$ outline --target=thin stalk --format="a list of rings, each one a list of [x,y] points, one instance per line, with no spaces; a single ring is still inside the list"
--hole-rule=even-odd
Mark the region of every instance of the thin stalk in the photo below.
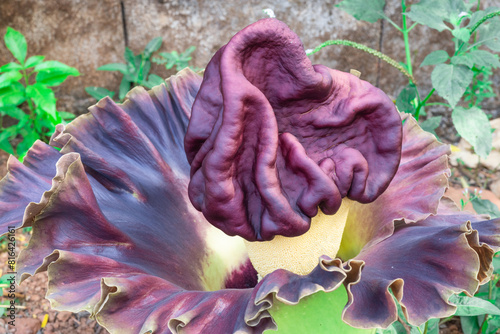
[[[433,88],[425,98],[419,104],[416,109],[415,113],[415,117],[418,121],[419,114],[421,109],[433,94],[435,92],[435,88]]]
[[[409,26],[411,27],[407,29],[408,32],[412,30],[412,29],[418,25],[418,23],[416,22],[411,26]]]
[[[28,104],[28,107],[30,111],[30,118],[34,119],[35,114],[35,110],[31,100],[32,99],[28,97],[25,90],[25,98]],[[29,78],[27,74],[26,69],[23,69],[22,71],[25,82],[25,88],[27,88],[29,84]]]
[[[408,72],[411,76],[413,75],[412,71],[412,67],[411,56],[409,45],[409,31],[407,27],[407,22],[405,12],[406,14],[406,7],[405,0],[401,0],[402,8],[402,30],[404,41],[405,46],[406,62]]]
[[[415,79],[404,67],[395,60],[382,53],[378,51],[361,44],[352,41],[346,40],[328,40],[323,43],[307,54],[310,55],[316,53],[326,46],[331,45],[340,45],[349,46],[363,51],[377,57],[386,62],[390,65],[396,68],[406,76],[408,77],[411,82],[415,83]]]
[[[490,279],[488,289],[488,300],[491,300],[492,298],[493,283]],[[487,322],[488,314],[485,314],[484,317],[484,319],[478,331],[478,334],[481,334],[486,323]]]
[[[387,16],[384,15],[384,18],[391,24],[399,31],[402,32],[402,28],[400,27],[393,21]]]
[[[428,320],[425,324],[424,330],[423,334],[427,334],[428,330],[429,321],[428,323]]]

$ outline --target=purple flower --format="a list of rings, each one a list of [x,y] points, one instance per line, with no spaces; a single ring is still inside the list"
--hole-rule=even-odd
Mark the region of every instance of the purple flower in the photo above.
[[[276,19],[265,19],[245,28],[215,55],[202,77],[186,69],[148,92],[139,87],[132,90],[122,106],[106,98],[65,127],[58,126],[51,142],[59,151],[41,142],[35,143],[22,164],[11,157],[8,174],[0,183],[0,227],[7,233],[7,226],[34,226],[29,246],[20,255],[17,269],[21,280],[47,269],[49,277],[48,299],[56,310],[88,311],[104,326],[114,333],[258,333],[277,327],[270,314],[280,318],[280,304],[300,305],[321,290],[328,296],[345,289],[348,300],[342,313],[328,314],[358,328],[386,327],[397,319],[396,304],[389,290],[401,304],[409,323],[419,324],[431,318],[451,315],[456,308],[447,301],[452,294],[464,291],[472,295],[490,277],[492,257],[500,245],[499,221],[462,212],[443,195],[448,183],[447,146],[439,143],[408,115],[400,115],[389,98],[381,91],[351,75],[319,65],[311,65],[297,36]],[[316,327],[306,319],[298,319],[310,328]]]

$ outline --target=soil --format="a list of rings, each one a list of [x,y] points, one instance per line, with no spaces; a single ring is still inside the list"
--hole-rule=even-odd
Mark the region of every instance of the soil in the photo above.
[[[47,273],[44,272],[28,278],[19,286],[15,285],[16,303],[15,327],[9,324],[10,319],[4,315],[0,319],[0,334],[14,333],[21,334],[107,334],[109,332],[98,324],[95,320],[91,319],[89,313],[85,311],[75,313],[64,311],[56,311],[51,308],[50,303],[45,297],[47,290]],[[4,264],[1,272],[5,274],[9,272],[7,265],[8,256],[5,247],[1,249],[0,258],[0,263]],[[24,240],[23,244],[21,248],[26,246],[29,239],[30,233],[24,231],[16,234],[16,240]],[[11,300],[6,294],[9,292],[5,288],[1,300],[1,304],[6,304]],[[19,254],[20,248],[17,248],[15,253]]]

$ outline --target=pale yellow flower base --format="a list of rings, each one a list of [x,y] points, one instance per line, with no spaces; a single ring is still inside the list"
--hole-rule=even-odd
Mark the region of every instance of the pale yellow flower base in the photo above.
[[[326,215],[319,210],[318,215],[312,218],[311,226],[310,230],[301,236],[289,238],[290,237],[276,236],[272,241],[258,242],[245,242],[251,262],[259,274],[263,277],[268,274],[279,268],[288,270],[296,274],[305,275],[309,273],[318,265],[320,255],[326,255],[332,258],[335,258],[339,249],[349,210],[352,202],[348,199],[343,199],[342,204],[338,212],[333,215]]]

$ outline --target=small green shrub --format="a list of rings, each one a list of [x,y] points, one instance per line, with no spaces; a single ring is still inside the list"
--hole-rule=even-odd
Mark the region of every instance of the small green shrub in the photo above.
[[[489,51],[500,52],[500,27],[500,8],[490,8],[479,10],[480,1],[468,2],[461,0],[452,1],[444,0],[423,0],[410,6],[406,4],[406,0],[401,1],[401,10],[402,26],[397,24],[384,14],[385,0],[368,1],[360,0],[345,0],[336,5],[357,19],[373,23],[380,19],[386,20],[400,32],[402,33],[405,53],[405,62],[398,62],[383,54],[353,41],[335,40],[325,42],[308,53],[313,54],[328,45],[345,45],[357,48],[376,56],[397,68],[408,77],[409,84],[402,89],[396,101],[399,111],[412,113],[416,119],[425,114],[425,108],[440,105],[448,108],[454,125],[459,135],[467,140],[481,158],[485,159],[492,149],[492,133],[488,118],[480,106],[484,99],[495,96],[492,87],[491,75],[492,69],[500,67],[500,63],[498,55]],[[449,31],[450,44],[454,46],[454,54],[449,54],[444,50],[437,50],[427,55],[419,67],[434,66],[430,80],[433,88],[424,95],[413,78],[413,71],[409,33],[418,23],[439,31]],[[427,131],[434,132],[441,122],[441,116],[427,118],[421,125]],[[428,102],[435,93],[443,98],[444,102]],[[414,21],[410,26],[409,20]]]
[[[47,142],[55,128],[55,125],[74,118],[73,114],[56,110],[56,99],[52,87],[58,86],[64,82],[68,76],[79,76],[78,70],[55,60],[49,61],[44,61],[45,56],[37,55],[27,58],[27,43],[25,38],[20,32],[8,27],[4,37],[5,45],[17,61],[8,63],[0,67],[0,149],[22,158],[34,142],[39,139]],[[6,127],[4,126],[7,116],[16,120],[16,124]],[[18,137],[22,138],[15,148],[12,144],[13,140]]]
[[[125,48],[124,57],[126,63],[112,63],[104,65],[98,68],[98,70],[105,71],[117,71],[124,75],[123,76],[119,89],[118,96],[120,100],[123,100],[130,89],[135,86],[140,85],[151,88],[164,82],[162,78],[154,74],[149,74],[151,67],[151,55],[160,48],[162,43],[161,37],[157,37],[150,41],[145,48],[140,54],[136,55],[127,47]],[[113,97],[115,93],[105,88],[99,87],[86,87],[85,89],[87,93],[96,99],[99,100],[106,96]]]
[[[175,65],[175,71],[179,71],[189,66],[192,70],[197,71],[201,69],[196,68],[189,65],[189,61],[192,59],[191,54],[196,48],[195,46],[190,46],[187,50],[179,54],[176,50],[169,53],[165,52],[158,53],[160,57],[153,57],[153,62],[157,64],[165,64],[166,70],[172,69]]]

